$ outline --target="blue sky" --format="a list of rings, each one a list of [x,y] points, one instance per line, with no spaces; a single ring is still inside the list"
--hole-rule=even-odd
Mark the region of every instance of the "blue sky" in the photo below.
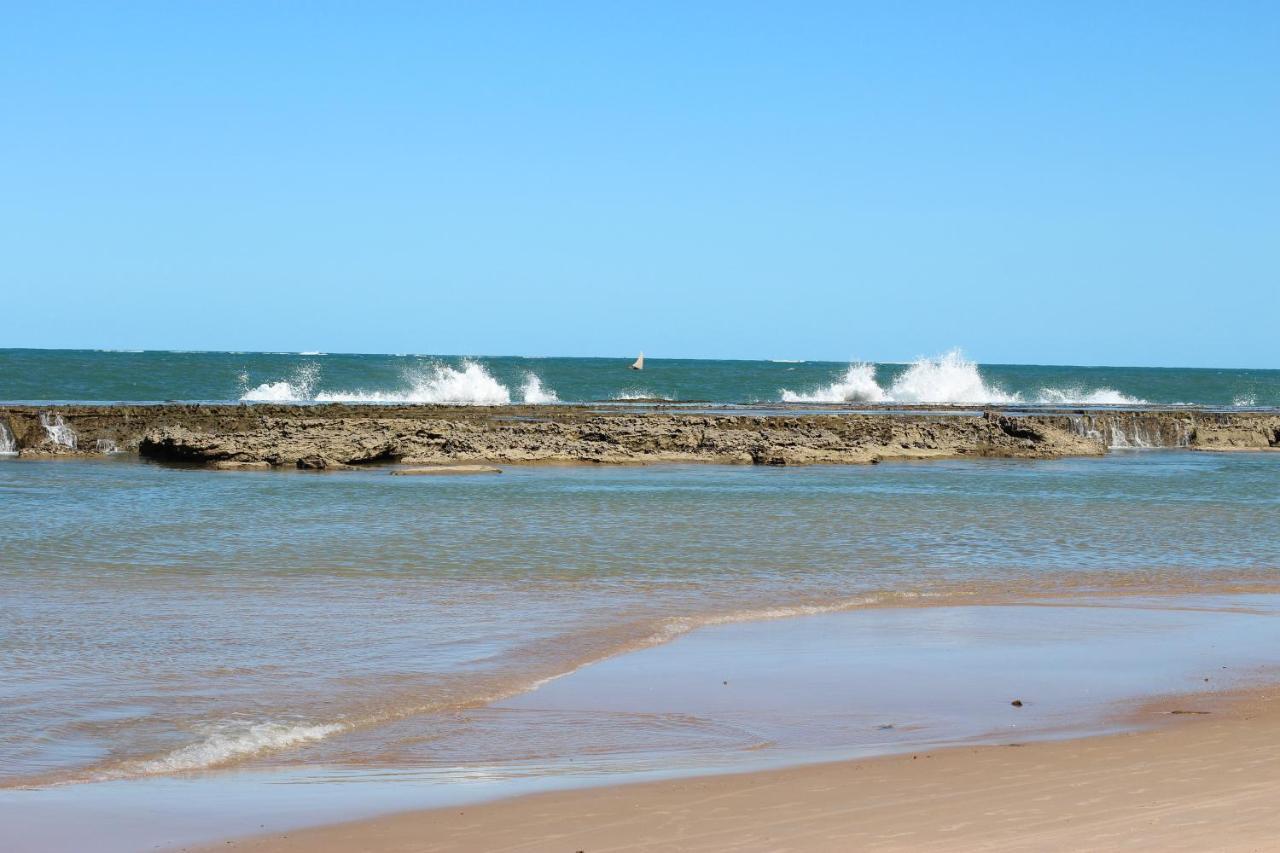
[[[0,36],[0,346],[189,348],[564,355],[619,355],[903,359],[959,347],[987,362],[1280,367],[1280,3],[195,3],[42,3],[9,5]]]

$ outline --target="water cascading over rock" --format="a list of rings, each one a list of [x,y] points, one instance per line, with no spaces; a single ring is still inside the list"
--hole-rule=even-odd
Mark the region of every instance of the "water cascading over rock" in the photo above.
[[[44,412],[40,414],[40,422],[46,433],[48,442],[55,445],[73,450],[77,448],[77,436],[75,432],[64,420],[62,415],[58,413]]]
[[[16,455],[18,450],[16,440],[12,431],[9,425],[6,421],[0,421],[0,455]]]
[[[1191,419],[1171,418],[1166,414],[1158,414],[1139,412],[1110,412],[1071,415],[1070,419],[1073,432],[1083,437],[1101,441],[1108,449],[1185,448],[1191,444],[1192,424]]]

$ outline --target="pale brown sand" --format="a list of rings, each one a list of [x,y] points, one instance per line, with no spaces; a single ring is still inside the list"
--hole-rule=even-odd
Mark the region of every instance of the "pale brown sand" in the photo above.
[[[539,794],[466,808],[417,812],[213,845],[210,850],[293,851],[510,851],[733,850],[1280,850],[1280,690],[1264,690],[1241,696],[1174,699],[1142,709],[1141,718],[1169,722],[1155,730],[1066,741],[954,748],[932,752],[741,774]],[[1212,710],[1208,715],[1168,715],[1174,709]]]

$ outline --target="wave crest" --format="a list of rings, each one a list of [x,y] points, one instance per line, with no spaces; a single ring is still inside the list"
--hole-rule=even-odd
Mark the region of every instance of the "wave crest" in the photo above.
[[[308,363],[295,368],[288,379],[263,383],[251,389],[245,390],[240,397],[241,402],[294,402],[310,400],[319,374],[318,365]],[[241,374],[242,385],[247,385],[248,379],[247,374]]]
[[[274,722],[220,724],[212,728],[202,740],[184,746],[155,758],[133,762],[113,775],[126,777],[140,775],[157,775],[207,769],[253,755],[274,752],[323,739],[348,727],[342,723],[319,724]]]
[[[850,364],[843,377],[831,384],[808,392],[796,392],[785,389],[780,391],[783,402],[883,402],[955,404],[1016,402],[1017,398],[986,382],[981,375],[976,364],[966,359],[958,348],[935,358],[919,358],[886,389],[877,382],[875,365],[868,363]]]
[[[543,386],[540,378],[534,372],[528,372],[521,390],[524,402],[528,404],[547,404],[560,402],[554,391]]]
[[[243,391],[239,400],[246,402],[306,402],[481,405],[507,405],[513,400],[510,390],[498,380],[479,362],[464,360],[456,367],[441,363],[430,364],[423,368],[404,371],[404,380],[407,387],[399,390],[317,390],[319,369],[314,363],[300,366],[287,379],[263,383]],[[536,374],[529,372],[520,391],[525,403],[542,404],[559,402],[554,390],[544,386]],[[242,377],[242,384],[247,386],[247,380]]]
[[[781,401],[789,403],[870,403],[936,404],[1007,404],[1030,403],[1038,405],[1139,405],[1146,402],[1110,388],[1088,390],[1081,388],[1041,388],[1035,400],[1027,401],[1020,394],[1008,392],[983,377],[977,364],[965,358],[961,350],[955,349],[935,358],[922,358],[915,361],[885,389],[876,379],[876,365],[863,362],[851,364],[840,378],[830,384],[802,392],[780,389]]]
[[[1042,388],[1036,402],[1043,405],[1140,405],[1145,404],[1145,400],[1128,396],[1119,391],[1109,388],[1101,388],[1089,391],[1078,388],[1059,389],[1055,388]]]

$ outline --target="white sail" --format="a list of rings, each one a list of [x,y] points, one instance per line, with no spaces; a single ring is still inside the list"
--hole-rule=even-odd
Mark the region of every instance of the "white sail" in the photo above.
[[[644,356],[643,352],[641,352],[635,362],[630,365],[630,369],[635,370],[644,370]]]

